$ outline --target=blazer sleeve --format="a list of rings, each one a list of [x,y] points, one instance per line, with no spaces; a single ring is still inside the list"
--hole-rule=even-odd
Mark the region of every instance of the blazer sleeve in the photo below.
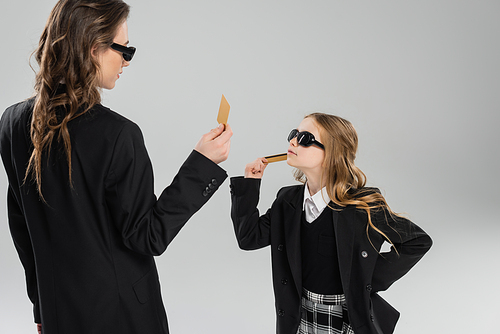
[[[9,182],[7,193],[7,213],[9,228],[13,241],[15,247],[24,269],[28,296],[33,305],[34,323],[41,323],[40,306],[39,301],[35,257],[30,232],[28,228],[20,198],[19,191],[20,187],[16,171],[16,165],[13,154],[16,148],[22,151],[27,148],[30,142],[29,136],[25,139],[24,132],[28,123],[27,119],[22,119],[25,121],[16,122],[16,120],[24,115],[22,111],[24,104],[18,103],[5,111],[2,115],[0,122],[0,151]],[[17,133],[16,137],[12,134]]]
[[[14,242],[15,247],[25,272],[27,292],[29,298],[33,304],[34,320],[35,323],[41,323],[41,318],[39,304],[37,280],[34,254],[32,246],[30,234],[26,223],[24,215],[17,201],[13,190],[10,185],[8,189],[7,200],[8,218],[10,231]]]
[[[386,290],[396,281],[408,272],[424,255],[429,250],[432,245],[432,240],[426,232],[408,219],[402,217],[392,216],[386,211],[381,211],[373,213],[374,224],[383,232],[388,236],[392,244],[390,251],[381,253],[377,260],[374,271],[372,281],[373,292]]]
[[[253,250],[262,248],[266,246],[270,245],[271,208],[267,210],[266,214],[260,216],[257,206],[259,201],[261,179],[257,179],[240,177],[234,177],[230,179],[231,183],[231,216],[237,241],[240,248],[244,250]]]
[[[140,253],[150,255],[159,255],[163,253],[169,244],[192,215],[200,209],[210,198],[227,177],[226,172],[216,164],[198,152],[193,150],[181,167],[170,185],[165,188],[157,200],[154,194],[153,169],[144,142],[142,133],[137,125],[131,122],[125,124],[116,141],[112,159],[105,185],[106,193],[106,204],[114,223],[120,232],[124,243],[129,248]]]

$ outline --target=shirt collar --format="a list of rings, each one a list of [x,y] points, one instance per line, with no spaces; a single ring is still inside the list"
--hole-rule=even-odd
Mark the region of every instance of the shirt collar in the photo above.
[[[305,207],[306,199],[310,198],[314,204],[319,212],[321,213],[328,204],[330,200],[327,193],[326,187],[323,187],[322,189],[312,196],[310,194],[307,184],[305,184],[304,188],[304,192],[303,209],[304,211]]]

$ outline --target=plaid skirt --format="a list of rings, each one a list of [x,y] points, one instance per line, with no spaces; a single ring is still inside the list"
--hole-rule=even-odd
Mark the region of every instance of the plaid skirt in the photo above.
[[[324,295],[313,293],[303,288],[301,316],[301,321],[298,329],[297,334],[355,334],[349,323],[346,300],[344,295]]]

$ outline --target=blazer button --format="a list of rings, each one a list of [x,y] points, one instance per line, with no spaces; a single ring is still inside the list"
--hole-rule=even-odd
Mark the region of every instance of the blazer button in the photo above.
[[[285,311],[281,309],[278,311],[278,315],[281,317],[283,317],[285,315]]]
[[[372,287],[369,283],[366,287],[366,289],[369,293],[370,292],[372,291]]]
[[[211,183],[208,185],[209,190],[210,189],[214,189],[216,186]]]
[[[287,279],[283,278],[281,281],[282,284],[285,285],[288,283]]]
[[[279,244],[277,248],[278,250],[279,251],[283,251],[284,247],[281,243],[280,246]]]
[[[373,314],[371,314],[370,317],[371,321],[374,322],[375,320]]]
[[[219,185],[218,184],[218,182],[215,178],[211,180],[211,183],[215,186]]]
[[[204,190],[202,194],[204,197],[207,197],[209,193],[205,190]]]
[[[368,253],[366,251],[362,251],[361,254],[361,255],[363,258],[367,258],[368,257]]]

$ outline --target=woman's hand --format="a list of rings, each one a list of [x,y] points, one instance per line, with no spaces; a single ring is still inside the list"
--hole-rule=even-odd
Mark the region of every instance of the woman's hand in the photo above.
[[[40,334],[42,333],[42,325],[40,324],[36,324],[37,326],[37,333]]]
[[[218,127],[203,135],[202,137],[196,145],[194,149],[208,158],[217,164],[226,160],[228,157],[230,149],[230,139],[233,134],[231,127],[227,124],[219,124]]]
[[[259,158],[254,161],[246,165],[244,177],[247,178],[254,178],[261,179],[263,175],[264,171],[268,164],[266,159],[264,158]]]

